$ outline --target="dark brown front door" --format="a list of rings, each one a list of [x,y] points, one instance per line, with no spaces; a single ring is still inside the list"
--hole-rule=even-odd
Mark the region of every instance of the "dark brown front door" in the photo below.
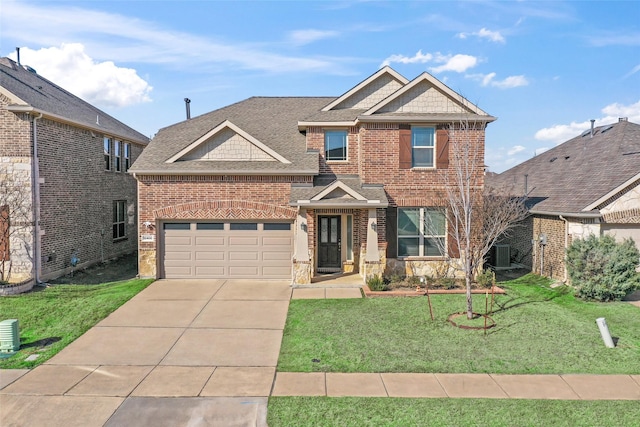
[[[318,216],[318,271],[341,271],[341,231],[340,216]]]

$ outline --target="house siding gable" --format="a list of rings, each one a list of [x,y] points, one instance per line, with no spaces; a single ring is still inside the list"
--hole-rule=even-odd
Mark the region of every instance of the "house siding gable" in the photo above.
[[[381,76],[354,94],[334,107],[333,110],[342,109],[369,109],[404,86],[390,75],[386,74]]]
[[[419,113],[430,114],[437,113],[462,114],[468,112],[462,107],[461,107],[458,100],[454,100],[444,94],[439,90],[427,82],[422,82],[409,90],[381,108],[376,114],[393,113]]]

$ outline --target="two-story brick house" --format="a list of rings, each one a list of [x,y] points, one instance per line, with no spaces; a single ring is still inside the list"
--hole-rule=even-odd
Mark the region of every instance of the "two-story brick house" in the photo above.
[[[445,259],[436,240],[448,242],[447,223],[433,207],[442,205],[443,174],[452,167],[449,160],[450,141],[475,145],[477,155],[484,157],[484,128],[493,118],[426,72],[411,81],[386,66],[339,97],[252,98],[161,129],[130,170],[139,181],[140,276],[187,278],[262,278],[289,279],[298,284],[307,284],[319,272],[358,272],[364,278],[383,273],[388,266],[419,272],[433,262]],[[463,116],[481,124],[477,129],[452,133],[446,131]],[[424,225],[428,216],[438,228],[428,232]],[[446,251],[457,258],[455,246],[449,241]]]
[[[45,281],[94,263],[111,259],[137,250],[137,204],[136,181],[127,171],[148,143],[148,138],[39,75],[32,69],[21,65],[7,58],[0,58],[0,179],[6,187],[21,188],[20,206],[9,206],[13,202],[4,195],[2,239],[0,243],[5,263],[5,274],[11,283],[25,282],[28,289],[36,280]]]

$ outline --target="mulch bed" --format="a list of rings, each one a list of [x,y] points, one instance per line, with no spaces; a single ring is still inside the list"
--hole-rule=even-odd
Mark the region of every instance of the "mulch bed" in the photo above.
[[[402,289],[396,289],[384,291],[371,291],[367,285],[363,285],[363,290],[366,297],[403,297],[422,296],[426,295],[426,289],[422,286],[419,291],[415,288],[411,289],[406,288]],[[430,295],[439,294],[465,294],[467,290],[458,288],[456,289],[429,289],[428,292]],[[492,288],[477,288],[471,290],[471,294],[481,294],[492,293]],[[501,287],[493,286],[493,294],[504,294],[505,292]]]

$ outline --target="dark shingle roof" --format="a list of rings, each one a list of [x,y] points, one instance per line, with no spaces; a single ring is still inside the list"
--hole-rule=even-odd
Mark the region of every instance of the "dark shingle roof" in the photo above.
[[[319,175],[314,178],[313,186],[309,185],[291,185],[290,205],[299,206],[298,200],[309,200],[325,190],[337,181],[339,181],[368,200],[378,202],[375,206],[380,205],[387,206],[388,202],[383,185],[371,185],[363,184],[358,175]],[[361,206],[363,205],[367,206],[367,202],[348,197],[337,199],[328,197],[309,204],[315,207],[320,207],[324,205],[329,205],[333,206],[338,205],[347,208],[353,205]]]
[[[253,97],[248,99],[173,125],[160,130],[131,168],[131,172],[146,173],[160,172],[165,173],[256,173],[300,173],[317,174],[319,167],[318,152],[307,152],[305,137],[298,129],[298,121],[317,111],[334,98],[318,97]],[[288,164],[275,161],[187,161],[165,162],[170,158],[227,120],[292,162]]]
[[[530,198],[534,201],[533,212],[546,212],[575,213],[584,211],[584,209],[640,173],[640,125],[623,120],[614,124],[595,128],[593,137],[587,132],[537,156],[494,177],[487,177],[486,183],[496,187],[511,188],[522,194],[525,187],[525,174]]]
[[[149,138],[140,133],[95,107],[32,71],[29,71],[8,58],[0,58],[0,85],[7,90],[37,110],[64,118],[95,130],[125,138],[134,142],[147,143]],[[99,125],[95,123],[99,115]]]

